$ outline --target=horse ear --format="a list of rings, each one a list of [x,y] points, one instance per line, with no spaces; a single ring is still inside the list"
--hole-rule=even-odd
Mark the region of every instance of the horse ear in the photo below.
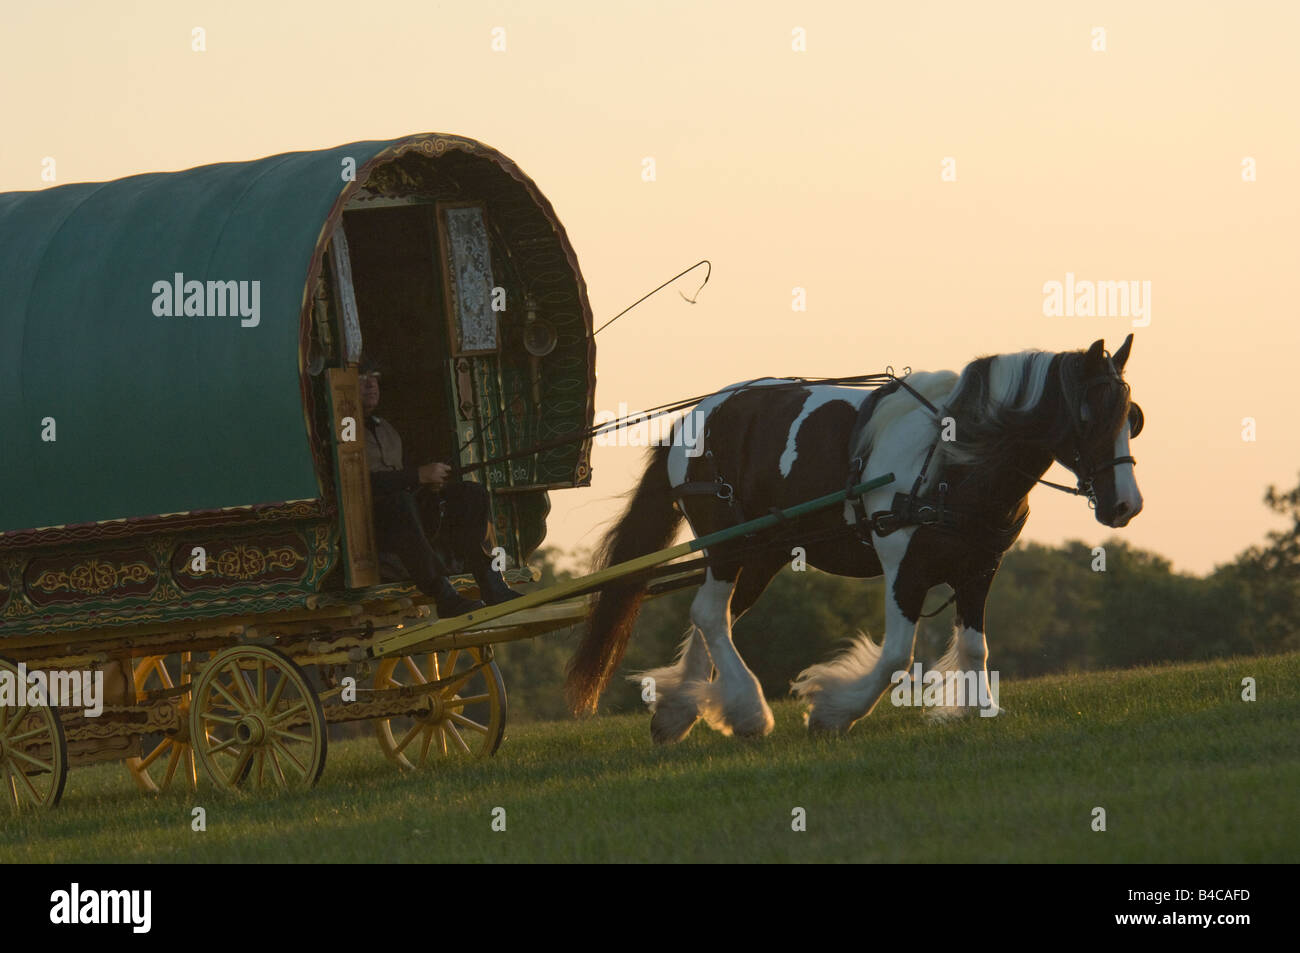
[[[1131,351],[1131,347],[1133,340],[1133,334],[1129,333],[1121,347],[1116,352],[1113,357],[1114,364],[1117,370],[1122,373]]]
[[[1091,371],[1099,369],[1104,359],[1105,350],[1104,345],[1104,339],[1098,339],[1090,347],[1085,356],[1085,368]]]

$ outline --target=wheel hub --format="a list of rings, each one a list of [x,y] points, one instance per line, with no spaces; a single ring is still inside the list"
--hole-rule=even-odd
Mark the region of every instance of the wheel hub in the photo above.
[[[234,733],[239,742],[244,745],[260,745],[265,742],[267,727],[265,722],[259,714],[247,714],[235,726]]]
[[[439,694],[432,694],[428,696],[429,708],[419,716],[419,720],[424,723],[431,725],[436,724],[444,720],[446,716],[443,700]]]

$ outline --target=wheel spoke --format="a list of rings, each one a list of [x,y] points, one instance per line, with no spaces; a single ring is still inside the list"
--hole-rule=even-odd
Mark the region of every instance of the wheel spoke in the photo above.
[[[39,768],[42,772],[53,773],[54,769],[54,761],[44,762],[22,751],[16,749],[12,749],[7,752],[11,757],[21,759]]]
[[[142,769],[147,769],[166,749],[171,742],[168,740],[164,740],[148,755],[140,761],[139,766]]]
[[[472,753],[470,749],[457,730],[449,721],[444,724],[446,730],[455,741],[457,745],[465,755],[471,755]]]
[[[7,743],[14,744],[21,742],[48,732],[48,726],[44,725],[40,725],[35,728],[17,735],[13,735],[7,739]]]
[[[426,680],[415,661],[412,657],[406,656],[401,660],[413,679],[412,684],[425,684]]]
[[[476,672],[472,671],[466,673],[455,681],[442,688],[443,697],[448,698],[454,696],[465,686]]]
[[[475,704],[489,701],[490,696],[486,693],[472,696],[458,696],[454,698],[445,700],[443,703],[444,708],[451,709],[458,709],[470,704]]]
[[[214,678],[211,683],[211,687],[225,698],[231,708],[236,712],[242,714],[247,712],[247,708],[238,700],[219,682],[218,678]]]
[[[422,765],[427,762],[430,749],[432,744],[434,732],[433,726],[429,726],[424,735],[419,762]]]
[[[301,776],[305,778],[308,773],[307,767],[285,746],[278,739],[272,738],[272,755],[278,749],[295,767]],[[277,760],[277,769],[278,767],[278,758]]]
[[[272,726],[278,725],[292,715],[307,709],[307,705],[306,701],[300,701],[297,705],[272,717],[269,723]]]
[[[265,661],[259,658],[257,661],[257,674],[256,699],[259,704],[264,703],[266,698],[266,670]]]
[[[165,665],[163,658],[160,657],[155,660],[155,669],[158,675],[159,680],[165,689],[173,689],[175,686]]]
[[[274,711],[274,709],[279,703],[285,687],[289,682],[283,671],[277,671],[279,677],[270,697],[267,701],[264,711]]]
[[[16,779],[21,781],[28,792],[32,803],[37,806],[42,805],[43,799],[40,794],[27,776],[25,772],[15,771],[11,765],[11,772]]]
[[[289,783],[281,766],[273,743],[272,747],[266,749],[270,759],[274,773],[281,787],[288,789]]]
[[[232,717],[217,715],[210,713],[203,713],[201,717],[206,721],[211,721],[219,724],[232,726],[238,724],[240,719]]]
[[[295,742],[306,744],[310,744],[314,743],[313,737],[295,734],[287,730],[272,727],[271,731],[273,735],[277,735]]]
[[[232,787],[238,786],[244,771],[252,755],[253,748],[244,748],[227,779],[227,783]]]
[[[466,728],[486,735],[489,732],[487,726],[472,720],[456,712],[449,712],[448,716],[451,721]]]
[[[406,747],[414,738],[423,726],[421,723],[417,722],[407,733],[399,744],[395,748],[395,754],[401,754]]]
[[[237,743],[238,739],[233,736],[212,746],[208,750],[208,754],[215,754],[229,748]]]
[[[6,731],[0,734],[0,738],[6,737],[8,733],[16,728],[22,721],[30,709],[26,706],[13,708],[13,713],[7,724]],[[0,709],[6,711],[9,709]]]
[[[233,660],[225,666],[225,670],[233,674],[235,684],[238,688],[241,696],[247,706],[246,711],[254,708],[255,704],[249,692],[249,687],[243,672],[238,663],[238,660]]]
[[[174,776],[182,754],[181,747],[173,744],[171,753],[168,760],[167,768],[162,781],[160,787],[165,788],[170,784]]]

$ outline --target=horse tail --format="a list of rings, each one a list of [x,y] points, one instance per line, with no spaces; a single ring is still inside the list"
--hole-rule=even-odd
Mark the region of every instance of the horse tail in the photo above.
[[[567,702],[574,714],[595,711],[599,698],[622,659],[647,588],[644,580],[614,582],[598,591],[588,614],[583,638],[569,666],[565,689]],[[671,544],[683,517],[675,507],[668,476],[668,458],[672,446],[656,446],[651,451],[649,463],[623,515],[604,537],[596,553],[593,572],[664,548]]]

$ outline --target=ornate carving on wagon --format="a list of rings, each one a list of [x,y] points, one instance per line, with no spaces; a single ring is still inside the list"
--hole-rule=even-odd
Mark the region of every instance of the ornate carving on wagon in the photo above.
[[[481,203],[438,203],[438,223],[443,235],[442,247],[446,250],[443,264],[448,313],[451,317],[450,328],[452,353],[458,355],[496,352],[499,347],[497,313],[492,306],[494,280],[484,208]]]
[[[146,549],[129,549],[91,555],[61,554],[34,558],[28,563],[24,575],[24,591],[32,605],[38,607],[67,603],[99,602],[146,596],[154,591],[158,583],[158,564]]]
[[[338,558],[337,532],[333,524],[317,524],[311,531],[311,550],[312,554],[311,575],[313,583],[318,582],[333,568]]]
[[[307,575],[310,559],[305,541],[297,533],[286,533],[277,536],[252,539],[188,539],[180,543],[171,554],[170,564],[173,577],[182,590],[222,589],[253,584],[293,583],[302,581]],[[196,547],[203,547],[203,572],[197,571],[196,560],[193,554]]]
[[[0,620],[15,620],[32,613],[33,609],[24,597],[22,590],[23,560],[19,557],[11,557],[0,562]],[[3,631],[4,622],[0,621],[0,631]]]

